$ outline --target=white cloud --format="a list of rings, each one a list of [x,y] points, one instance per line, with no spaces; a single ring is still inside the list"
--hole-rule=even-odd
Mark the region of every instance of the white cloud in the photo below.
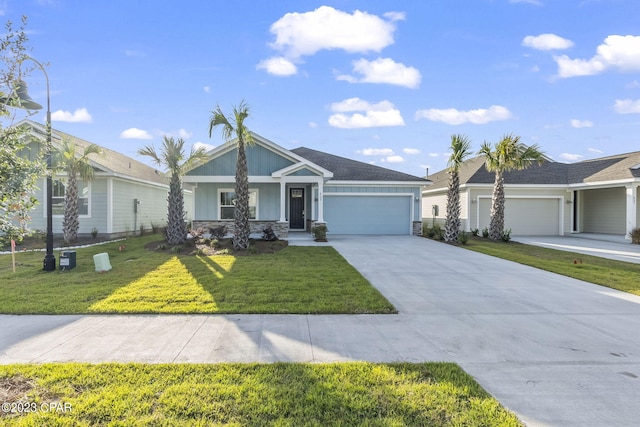
[[[318,126],[318,124],[317,123],[312,121],[313,122],[309,122],[309,127],[312,128],[317,128]]]
[[[404,121],[399,110],[395,109],[393,104],[388,101],[382,101],[376,104],[372,104],[358,98],[352,98],[331,104],[331,110],[336,113],[330,116],[328,121],[331,126],[339,128],[364,128],[394,126],[404,126]],[[351,115],[343,113],[356,112]],[[363,114],[355,111],[365,112]]]
[[[603,151],[598,149],[592,148],[588,148],[588,150],[590,153],[599,154],[603,154]]]
[[[525,37],[522,42],[522,46],[530,47],[537,50],[549,50],[566,49],[573,46],[575,44],[570,40],[566,39],[556,35],[547,33],[548,34],[541,34],[537,36],[532,36],[530,35]]]
[[[565,153],[563,153],[559,155],[560,158],[567,161],[572,162],[578,161],[584,157],[584,156],[577,154]]]
[[[76,110],[72,113],[68,111],[59,110],[52,113],[51,118],[52,121],[83,123],[91,123],[93,120],[91,115],[86,108],[82,108]]]
[[[436,157],[440,156],[440,153],[431,152],[427,154],[429,155],[427,156],[432,157]]]
[[[140,51],[134,50],[125,50],[125,55],[129,57],[145,57],[146,55],[145,53]]]
[[[640,82],[637,81],[639,80],[634,80],[625,86],[626,88],[631,89],[635,89],[640,88]]]
[[[493,105],[486,109],[479,109],[463,111],[452,108],[448,109],[438,109],[418,110],[416,113],[416,120],[422,118],[433,121],[442,122],[452,125],[457,125],[469,122],[475,124],[485,124],[494,121],[500,121],[512,118],[512,113],[505,107],[497,105]]]
[[[403,152],[406,154],[413,155],[420,154],[421,151],[419,149],[413,148],[403,148]]]
[[[539,0],[509,0],[509,3],[525,3],[534,5],[538,6],[542,6],[544,4]]]
[[[140,129],[133,127],[135,128],[130,128],[125,130],[120,133],[120,138],[127,139],[137,139],[148,140],[154,138],[145,130]]]
[[[197,141],[197,142],[193,144],[192,149],[193,151],[197,150],[201,148],[207,151],[211,150],[216,147],[213,145],[201,142],[202,141]]]
[[[553,57],[558,65],[558,76],[564,78],[599,74],[610,68],[614,68],[625,72],[640,71],[640,36],[630,36],[610,35],[603,41],[605,42],[597,47],[596,54],[590,59],[572,59],[565,55]]]
[[[401,163],[405,161],[404,158],[398,155],[394,155],[392,156],[388,156],[384,159],[382,160],[383,162],[392,163]]]
[[[367,148],[360,151],[361,150],[357,151],[366,156],[391,156],[395,154],[393,150],[389,148]]]
[[[358,52],[377,52],[394,43],[393,34],[396,28],[393,22],[405,16],[397,13],[393,13],[386,16],[390,21],[380,18],[379,16],[356,10],[351,14],[335,9],[329,6],[322,6],[313,11],[301,13],[295,12],[286,14],[270,26],[270,32],[277,37],[270,47],[285,53],[286,57],[291,58],[312,55],[321,50],[328,49],[341,49],[351,53]]]
[[[257,69],[264,69],[270,74],[278,76],[288,76],[292,75],[297,74],[297,68],[295,64],[289,60],[283,57],[273,57],[262,61],[257,65]]]
[[[615,102],[614,109],[617,113],[622,114],[629,114],[640,113],[640,99],[636,100],[627,99],[623,100],[616,100]]]
[[[209,86],[204,86],[203,89],[204,92],[207,93],[211,93],[211,87]]]
[[[417,88],[420,84],[421,78],[421,74],[416,68],[406,66],[389,58],[379,58],[373,61],[369,61],[365,59],[360,59],[353,62],[353,72],[362,75],[362,77],[355,77],[351,75],[341,75],[336,78],[339,80],[344,80],[353,83],[385,83],[413,88]]]
[[[590,128],[594,126],[593,122],[592,122],[588,120],[584,120],[572,119],[570,122],[572,127],[575,128]]]
[[[190,138],[193,134],[192,132],[188,132],[188,131],[182,128],[177,131],[177,133],[178,137],[188,139],[186,138]]]

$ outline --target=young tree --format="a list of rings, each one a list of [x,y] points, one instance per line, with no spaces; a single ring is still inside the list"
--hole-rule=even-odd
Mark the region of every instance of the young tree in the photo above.
[[[27,75],[30,70],[26,67],[20,68],[21,64],[28,52],[27,44],[28,40],[24,28],[27,24],[24,16],[18,29],[14,29],[11,21],[6,22],[4,35],[0,35],[0,116],[1,120],[0,125],[0,243],[11,238],[19,241],[30,232],[28,228],[29,214],[38,201],[34,197],[38,178],[44,174],[45,166],[41,155],[29,152],[28,140],[23,129],[4,125],[6,121],[11,122],[10,107],[14,105],[16,95],[15,91],[21,76]]]
[[[94,169],[90,162],[89,155],[94,154],[101,155],[102,151],[100,147],[94,144],[90,144],[80,154],[77,151],[78,146],[72,143],[67,140],[63,140],[61,147],[54,152],[54,161],[57,170],[65,172],[67,176],[65,187],[64,214],[63,223],[63,238],[65,243],[70,243],[76,240],[79,227],[78,184],[78,179],[82,180],[86,184],[94,179]]]
[[[470,141],[465,135],[455,134],[451,136],[451,154],[448,160],[448,165],[449,181],[447,197],[447,209],[444,238],[446,242],[457,242],[461,224],[460,215],[461,210],[459,190],[460,184],[459,172],[462,165],[466,158],[471,154],[470,147]]]
[[[195,162],[207,159],[204,148],[192,149],[188,157],[185,157],[184,148],[185,143],[184,139],[180,138],[176,141],[173,137],[166,137],[165,135],[161,149],[158,153],[153,145],[148,145],[138,150],[139,154],[151,157],[157,165],[164,167],[170,174],[170,185],[168,197],[168,217],[166,234],[167,242],[172,245],[177,245],[185,242],[187,235],[187,227],[185,221],[184,201],[181,177]]]
[[[490,144],[486,142],[483,143],[478,153],[485,156],[485,166],[488,172],[495,172],[495,178],[490,215],[489,237],[494,240],[501,240],[504,230],[504,215],[505,205],[504,182],[504,172],[515,170],[523,170],[535,163],[540,164],[545,161],[545,157],[543,153],[537,145],[530,146],[526,146],[520,142],[520,137],[510,134],[506,135],[492,148]]]
[[[222,134],[225,142],[230,143],[234,137],[237,151],[237,156],[235,178],[235,190],[236,202],[234,211],[235,229],[233,244],[235,250],[246,250],[249,246],[250,227],[249,222],[250,213],[249,206],[249,188],[247,162],[245,149],[246,145],[254,144],[249,130],[244,124],[245,119],[249,116],[249,107],[243,100],[239,106],[233,108],[233,116],[230,120],[225,116],[219,106],[212,113],[209,125],[209,136],[211,137],[213,130],[220,125],[222,129]]]

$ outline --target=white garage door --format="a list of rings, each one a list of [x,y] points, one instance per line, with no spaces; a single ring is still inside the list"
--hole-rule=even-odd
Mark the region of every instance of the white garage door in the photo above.
[[[560,199],[554,198],[507,198],[505,202],[505,229],[512,229],[512,235],[519,235],[523,236],[534,235],[560,235]],[[490,216],[491,198],[479,198],[479,208],[480,230],[489,226]]]
[[[411,234],[411,207],[412,197],[406,196],[374,196],[332,195],[325,193],[324,202],[324,218],[327,224],[329,234],[381,234],[404,235]]]

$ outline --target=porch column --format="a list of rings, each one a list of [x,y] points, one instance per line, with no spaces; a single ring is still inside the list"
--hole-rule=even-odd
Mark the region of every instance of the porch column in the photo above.
[[[321,179],[318,183],[318,217],[317,222],[320,223],[325,223],[323,215],[324,206],[323,195],[323,182]]]
[[[626,185],[626,228],[625,239],[631,240],[630,234],[633,229],[637,227],[637,198],[638,188],[637,184]]]
[[[282,180],[280,182],[280,217],[279,222],[287,222],[285,213],[286,207],[286,184],[287,183]]]

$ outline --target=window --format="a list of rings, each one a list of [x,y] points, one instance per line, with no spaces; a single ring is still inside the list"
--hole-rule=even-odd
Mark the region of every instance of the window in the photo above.
[[[52,184],[53,185],[52,200],[52,212],[54,216],[64,216],[64,203],[66,191],[66,183],[61,180],[54,180]],[[79,216],[89,216],[89,192],[90,194],[89,184],[79,180],[77,181],[78,189],[78,210]]]
[[[234,219],[234,210],[236,202],[236,198],[235,191],[225,189],[219,191],[219,207],[220,205],[219,218],[222,220],[227,220]],[[254,189],[249,189],[249,207],[250,219],[257,219],[257,211],[258,191]]]

